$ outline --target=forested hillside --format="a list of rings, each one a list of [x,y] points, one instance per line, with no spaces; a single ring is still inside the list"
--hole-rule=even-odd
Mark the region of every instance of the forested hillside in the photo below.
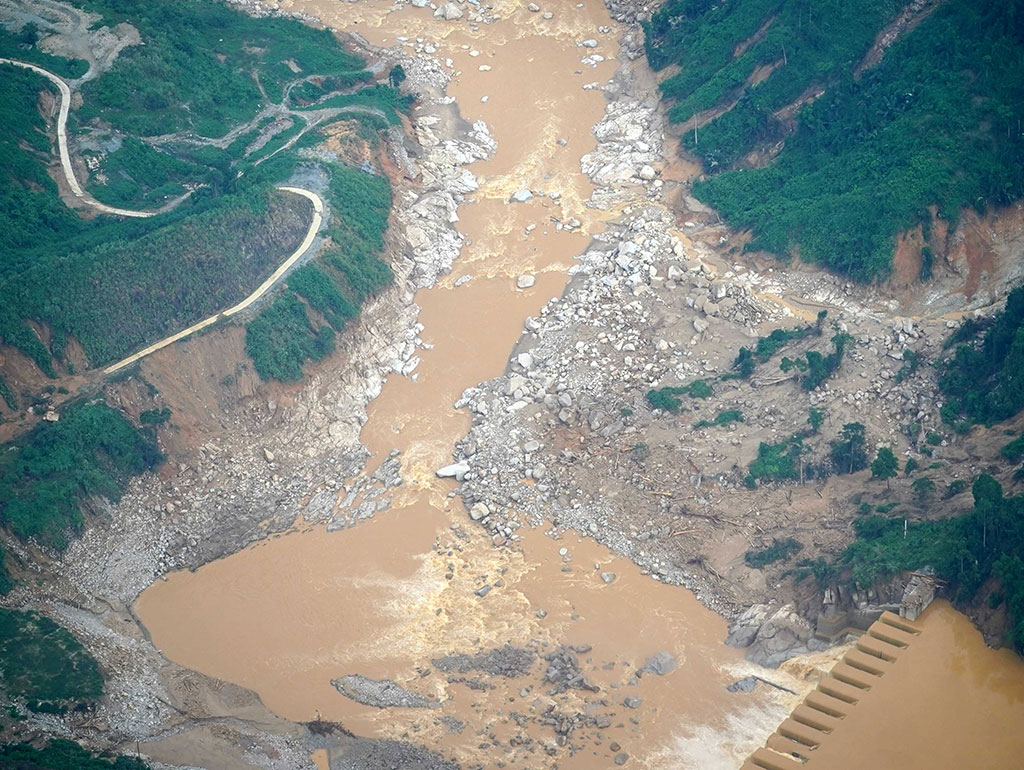
[[[648,57],[656,70],[677,64],[681,69],[661,85],[673,122],[689,121],[682,145],[699,157],[709,178],[694,185],[695,196],[718,209],[733,226],[754,231],[748,248],[799,256],[865,281],[888,274],[897,233],[921,223],[930,224],[929,205],[953,224],[966,206],[981,210],[1024,198],[1024,0],[978,3],[967,0],[948,0],[932,10],[928,2],[876,65],[868,56],[879,32],[895,19],[905,4],[891,0],[762,0],[718,4],[710,0],[669,0],[647,26]]]
[[[6,130],[0,140],[6,173],[0,175],[0,340],[26,354],[48,377],[74,370],[65,353],[70,338],[80,341],[91,366],[104,365],[240,300],[261,282],[299,242],[312,216],[308,201],[273,189],[294,174],[300,150],[320,142],[318,125],[340,118],[360,120],[371,133],[397,121],[410,102],[388,85],[375,85],[362,60],[344,50],[332,34],[285,18],[255,19],[215,1],[78,0],[77,6],[102,15],[101,25],[132,24],[144,43],[125,47],[107,72],[99,72],[81,87],[82,103],[68,121],[73,148],[91,169],[85,188],[102,202],[131,209],[152,208],[188,197],[169,212],[143,220],[101,215],[86,219],[63,203],[47,170],[56,157],[51,129],[39,108],[39,94],[57,90],[48,80],[26,70],[0,65],[0,118]],[[325,268],[355,313],[365,293],[360,270],[366,270],[374,291],[385,282],[389,271],[377,258],[391,200],[386,179],[319,160],[330,181],[322,197],[345,203],[331,236],[341,245],[356,244],[344,254],[348,269]],[[0,29],[0,54],[46,67],[66,77],[81,76],[86,63],[44,54],[36,45],[46,31],[11,26]],[[0,394],[11,409],[24,400],[0,379]],[[27,322],[36,321],[53,332],[45,338],[39,336]],[[368,187],[378,191],[370,197],[358,192]]]

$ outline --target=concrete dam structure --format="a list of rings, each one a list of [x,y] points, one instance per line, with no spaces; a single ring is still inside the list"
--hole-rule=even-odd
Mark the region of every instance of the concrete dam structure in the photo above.
[[[793,770],[806,767],[816,767],[814,760],[816,750],[836,731],[842,729],[844,719],[870,692],[877,681],[899,662],[900,657],[922,632],[921,626],[891,612],[885,612],[867,630],[841,660],[768,739],[765,746],[756,750],[743,765],[741,770]]]

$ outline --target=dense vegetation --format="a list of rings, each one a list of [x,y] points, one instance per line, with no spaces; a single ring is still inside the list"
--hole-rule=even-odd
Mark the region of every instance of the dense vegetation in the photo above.
[[[264,379],[277,379],[283,381],[296,381],[303,378],[302,365],[307,360],[321,360],[334,350],[334,330],[326,325],[316,327],[311,323],[305,307],[294,292],[287,292],[278,298],[247,325],[246,351],[253,360],[257,373]]]
[[[117,500],[127,479],[155,466],[162,460],[151,431],[137,429],[117,411],[102,403],[72,405],[64,411],[58,423],[41,422],[15,445],[0,451],[0,522],[18,538],[31,538],[48,547],[60,549],[66,547],[68,532],[80,532],[84,521],[78,502],[85,496],[98,495]]]
[[[976,422],[990,425],[1013,416],[1024,406],[1024,287],[1019,287],[1009,294],[1004,310],[995,316],[979,342],[974,344],[963,342],[956,347],[954,355],[945,365],[939,379],[940,386],[947,399],[942,410],[943,420],[952,425],[969,425]]]
[[[50,55],[35,46],[41,36],[37,27],[31,24],[26,24],[16,34],[0,26],[0,57],[29,62],[63,77],[73,79],[84,75],[88,67],[87,62]]]
[[[80,704],[87,704],[102,696],[103,679],[97,663],[74,636],[51,620],[33,611],[18,611],[0,608],[0,686],[7,698],[23,700],[31,711],[58,713]]]
[[[105,753],[97,754],[88,751],[75,742],[62,739],[55,739],[41,748],[36,748],[27,743],[8,744],[0,746],[0,767],[9,768],[13,770],[146,770],[149,766],[138,759],[124,756],[115,757]]]
[[[663,82],[663,96],[674,101],[671,118],[684,121],[699,110],[737,100],[735,106],[708,124],[684,134],[684,142],[715,176],[694,185],[695,195],[720,210],[734,226],[753,229],[750,248],[800,256],[864,280],[888,273],[897,232],[930,220],[929,206],[937,206],[939,216],[955,222],[962,208],[1007,204],[1024,196],[1024,133],[1020,128],[1024,98],[1024,0],[977,3],[967,0],[949,0],[893,44],[878,65],[855,75],[854,70],[878,33],[903,3],[874,0],[754,0],[740,3],[714,3],[709,0],[670,0],[654,15],[648,29],[648,56],[656,69],[678,63],[682,71]],[[752,149],[773,147],[785,137],[785,145],[775,160],[764,168],[727,170]],[[793,133],[778,112],[815,87],[825,88],[823,96],[799,109]],[[777,66],[764,81],[746,85],[755,66]]]
[[[387,177],[371,175],[342,166],[333,166],[327,197],[335,214],[335,224],[327,231],[332,245],[324,252],[323,265],[309,264],[295,271],[288,279],[289,291],[264,310],[247,326],[246,350],[261,378],[293,382],[302,378],[302,365],[309,360],[321,360],[334,349],[334,330],[340,331],[358,312],[359,306],[368,296],[389,284],[392,279],[390,268],[377,257],[384,247],[383,235],[391,205],[391,189]],[[319,326],[310,316],[299,295],[328,322]]]
[[[260,159],[245,154],[269,119],[260,120],[224,149],[176,140],[153,146],[134,137],[183,130],[214,136],[255,117],[266,101],[282,101],[286,84],[311,75],[299,84],[310,99],[344,97],[352,104],[381,110],[387,120],[367,115],[386,126],[410,101],[386,85],[365,86],[372,78],[359,58],[344,52],[331,34],[286,18],[256,19],[215,2],[162,3],[155,0],[84,0],[79,4],[102,15],[104,25],[126,20],[138,28],[145,45],[124,48],[112,68],[83,87],[84,105],[72,114],[69,130],[85,122],[103,120],[100,135],[112,127],[99,167],[105,183],[92,176],[88,189],[101,200],[128,208],[157,206],[192,186],[199,186],[189,200],[170,213],[149,219],[122,220],[106,216],[84,221],[62,203],[44,166],[53,160],[53,149],[37,107],[39,90],[56,90],[42,76],[4,65],[0,85],[0,150],[5,167],[0,176],[0,341],[21,350],[49,377],[72,367],[62,357],[69,338],[79,339],[92,365],[103,365],[238,301],[270,272],[273,265],[293,248],[307,220],[307,204],[271,188],[291,175],[297,155],[291,150],[276,155],[271,163],[255,166],[301,130],[300,122],[259,149]],[[328,273],[350,305],[335,315],[332,323],[352,316],[363,298],[391,280],[388,268],[377,260],[391,199],[387,182],[335,165],[326,197],[340,222],[330,234],[337,244]],[[78,61],[61,67],[33,46],[37,34],[30,28],[0,38],[0,49],[67,74],[81,74]],[[39,321],[53,331],[49,348],[25,321]],[[295,148],[317,142],[317,132],[306,132]],[[10,407],[16,398],[4,385],[0,395]]]
[[[144,136],[161,135],[188,129],[202,136],[220,137],[236,124],[250,120],[266,104],[260,86],[275,103],[281,101],[285,84],[301,75],[338,75],[355,79],[363,69],[362,60],[341,50],[329,29],[315,29],[289,17],[254,18],[219,3],[196,0],[178,0],[173,3],[145,0],[78,0],[79,5],[101,15],[108,26],[125,20],[138,29],[145,45],[123,49],[111,71],[83,87],[84,106],[78,111],[80,120],[100,118],[126,133]],[[298,74],[288,64],[298,66]]]
[[[788,559],[802,549],[802,544],[790,537],[782,540],[774,539],[772,545],[762,549],[747,550],[744,555],[744,562],[750,567],[756,569],[762,569],[770,564]]]
[[[109,205],[131,209],[146,206],[158,206],[183,193],[187,183],[197,183],[206,176],[208,169],[197,163],[187,161],[156,149],[134,137],[126,137],[117,149],[105,155],[100,167],[105,180],[100,184],[99,174],[90,177],[89,192],[98,200]]]
[[[974,508],[968,513],[945,520],[910,523],[904,536],[904,518],[889,518],[874,515],[855,522],[858,538],[843,555],[841,561],[850,567],[855,580],[861,587],[901,571],[933,567],[939,576],[951,582],[960,601],[971,602],[981,587],[991,578],[999,579],[1003,592],[992,597],[994,606],[1005,601],[1011,622],[1010,642],[1024,652],[1024,502],[1024,496],[1005,497],[999,483],[989,475],[982,475],[973,484]]]

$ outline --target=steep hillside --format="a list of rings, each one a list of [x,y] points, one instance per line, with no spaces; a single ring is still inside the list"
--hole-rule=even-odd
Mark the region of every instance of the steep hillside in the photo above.
[[[946,225],[956,223],[964,209],[1006,205],[1024,196],[1024,134],[1020,127],[1024,90],[1024,6],[1018,1],[980,4],[964,1],[900,3],[875,1],[809,3],[798,0],[764,0],[733,4],[671,0],[656,13],[647,26],[648,57],[655,69],[680,68],[660,84],[671,120],[683,126],[682,147],[700,157],[708,178],[694,184],[694,195],[719,210],[732,226],[754,231],[747,249],[765,249],[783,257],[796,254],[863,281],[888,275],[898,233],[924,222],[926,243],[935,210]],[[921,279],[931,275],[931,251],[923,250]]]
[[[29,3],[0,12],[0,53],[13,60],[31,62],[69,80],[73,100],[68,127],[71,164],[86,193],[72,195],[57,167],[50,118],[61,98],[53,82],[24,68],[1,64],[0,109],[3,113],[5,170],[0,185],[0,340],[32,361],[43,376],[52,378],[107,364],[237,302],[260,284],[300,242],[312,217],[309,202],[273,188],[298,174],[322,190],[328,204],[342,203],[327,235],[342,246],[359,245],[320,271],[353,317],[364,297],[387,283],[388,269],[376,259],[391,200],[387,180],[307,152],[322,139],[319,127],[342,119],[357,121],[368,139],[399,120],[410,101],[388,85],[375,83],[360,58],[343,50],[333,35],[286,18],[255,19],[221,4],[194,0],[178,3],[85,0],[56,14]],[[35,400],[36,381],[17,368],[0,366],[1,411],[23,409]],[[311,319],[281,332],[301,352],[317,334],[325,346],[332,330]],[[144,218],[109,215],[100,204],[142,211]],[[299,353],[287,375],[291,380],[308,355]],[[332,326],[340,328],[343,316],[334,314]]]

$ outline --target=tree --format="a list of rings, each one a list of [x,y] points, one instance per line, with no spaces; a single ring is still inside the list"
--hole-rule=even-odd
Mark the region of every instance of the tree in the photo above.
[[[389,82],[392,87],[397,88],[405,80],[407,76],[403,68],[400,64],[396,64],[390,71],[388,77]]]
[[[899,469],[899,463],[897,458],[889,447],[881,447],[878,451],[876,457],[871,464],[871,469],[872,477],[886,481],[888,489],[890,485],[890,479],[896,476]]]
[[[838,473],[852,473],[864,469],[868,464],[866,448],[865,426],[860,423],[848,423],[843,426],[839,441],[833,442],[831,456]]]
[[[919,502],[925,502],[933,494],[935,487],[934,481],[927,477],[922,477],[915,480],[912,485],[915,496]]]
[[[817,433],[819,432],[825,418],[825,412],[823,409],[812,407],[809,412],[809,416],[806,422],[810,425],[812,432]]]

